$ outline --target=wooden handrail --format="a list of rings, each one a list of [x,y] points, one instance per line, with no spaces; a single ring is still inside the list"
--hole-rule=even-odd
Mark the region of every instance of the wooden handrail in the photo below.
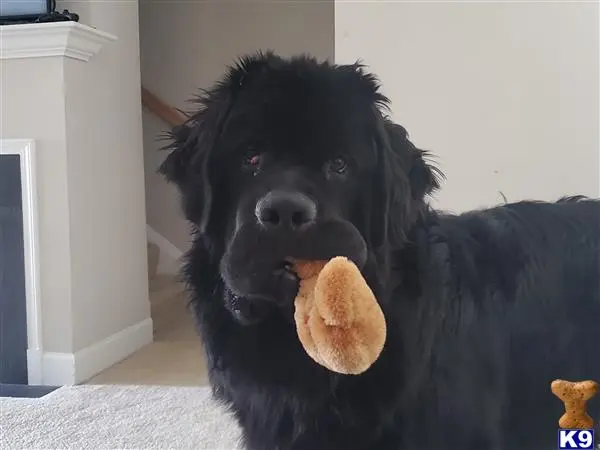
[[[183,124],[187,119],[185,115],[162,100],[146,88],[142,87],[142,91],[141,95],[142,103],[148,110],[171,126],[174,127]]]

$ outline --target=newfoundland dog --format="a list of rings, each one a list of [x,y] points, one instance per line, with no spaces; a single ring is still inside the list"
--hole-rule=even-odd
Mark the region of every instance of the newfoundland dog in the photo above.
[[[198,110],[172,132],[169,153],[160,170],[181,192],[183,210],[193,229],[193,243],[184,270],[205,351],[214,395],[230,408],[242,428],[244,448],[255,450],[494,450],[505,449],[546,450],[557,448],[558,420],[564,411],[562,402],[550,392],[553,379],[600,381],[600,201],[575,196],[552,203],[524,201],[455,216],[432,211],[425,198],[438,188],[441,175],[427,160],[427,153],[412,145],[404,128],[388,119],[388,99],[379,91],[378,80],[360,65],[336,65],[304,56],[286,59],[271,53],[261,53],[241,59],[215,86],[197,98]],[[302,348],[293,323],[293,302],[299,282],[289,268],[289,258],[324,260],[340,254],[356,262],[376,296],[388,322],[388,338],[379,360],[362,375],[336,375],[314,362]],[[590,414],[600,422],[600,394],[588,404]]]

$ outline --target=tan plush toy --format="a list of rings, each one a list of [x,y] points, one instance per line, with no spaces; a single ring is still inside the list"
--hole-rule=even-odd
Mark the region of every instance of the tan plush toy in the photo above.
[[[337,257],[327,261],[295,261],[294,268],[300,280],[299,292],[295,300],[295,319],[298,336],[308,355],[318,363],[332,371],[344,374],[359,374],[367,370],[377,359],[381,353],[386,339],[386,322],[380,306],[356,265],[345,257]]]

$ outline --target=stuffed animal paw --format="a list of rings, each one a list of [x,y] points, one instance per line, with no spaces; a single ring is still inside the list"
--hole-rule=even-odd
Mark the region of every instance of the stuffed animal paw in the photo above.
[[[332,371],[344,374],[360,374],[367,370],[377,359],[382,352],[386,337],[386,322],[382,311],[374,295],[356,265],[344,257],[336,257],[328,261],[295,261],[294,268],[300,280],[300,286],[295,302],[295,320],[298,336],[308,355],[318,363]]]

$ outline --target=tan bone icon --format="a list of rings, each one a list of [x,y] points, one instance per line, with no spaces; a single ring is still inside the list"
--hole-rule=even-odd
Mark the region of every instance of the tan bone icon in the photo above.
[[[572,382],[558,379],[551,383],[551,392],[555,395],[564,403],[565,409],[565,413],[559,418],[559,427],[563,429],[579,429],[581,430],[593,428],[594,422],[592,418],[588,414],[586,408],[586,402],[596,395],[600,389],[599,383],[590,380],[578,382]]]

